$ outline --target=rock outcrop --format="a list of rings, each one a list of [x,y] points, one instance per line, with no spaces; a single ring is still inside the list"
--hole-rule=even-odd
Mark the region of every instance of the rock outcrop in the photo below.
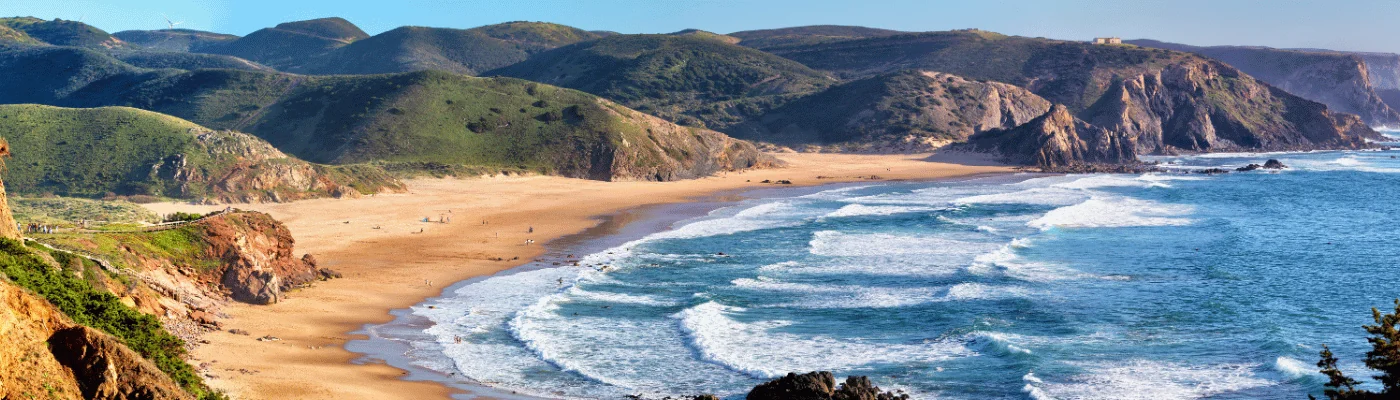
[[[5,281],[0,279],[0,373],[0,398],[8,399],[43,398],[70,399],[191,399],[189,395],[150,362],[111,336],[84,326],[76,325],[51,304]]]
[[[0,180],[0,238],[17,239],[21,238],[18,226],[11,212],[4,186],[3,180]],[[2,158],[10,156],[9,142],[0,137],[0,170],[5,169],[5,164]]]
[[[208,218],[197,224],[207,245],[205,254],[221,262],[221,266],[201,275],[207,279],[217,276],[218,282],[233,300],[256,304],[270,304],[279,301],[284,290],[302,286],[317,280],[323,275],[314,264],[314,258],[296,258],[293,253],[294,240],[286,227],[266,214],[251,212],[239,212]]]
[[[1126,133],[1136,138],[1138,154],[1256,150],[1273,151],[1365,148],[1368,140],[1381,138],[1355,115],[1330,112],[1325,105],[1294,96],[1279,89],[1259,82],[1232,67],[1214,60],[1199,60],[1168,65],[1159,71],[1144,73],[1115,81],[1098,101],[1079,115],[1085,121],[1111,131]]]
[[[883,392],[864,376],[849,376],[842,385],[837,385],[832,373],[824,371],[799,374],[792,373],[780,378],[761,384],[753,389],[747,396],[746,400],[899,400],[908,399],[909,395],[892,392]]]
[[[1395,79],[1394,73],[1382,73],[1373,78],[1369,62],[1361,55],[1343,52],[1279,49],[1266,47],[1226,46],[1201,47],[1146,40],[1127,41],[1140,46],[1191,52],[1222,61],[1264,82],[1306,99],[1326,104],[1331,110],[1358,115],[1370,125],[1400,124],[1400,113],[1387,104],[1377,92],[1381,87],[1377,83]]]
[[[730,130],[736,137],[791,146],[809,144],[829,145],[846,143],[849,147],[878,152],[909,152],[928,151],[988,130],[1013,128],[1044,114],[1051,107],[1051,102],[1023,88],[999,82],[970,80],[956,75],[929,71],[903,71],[847,83],[794,101],[765,114],[755,122],[745,124]]]
[[[660,118],[642,113],[599,98],[598,103],[606,112],[631,125],[634,132],[617,134],[617,138],[593,149],[586,165],[567,167],[560,172],[565,176],[612,181],[669,181],[700,178],[720,172],[757,168],[769,168],[784,165],[781,161],[770,155],[762,153],[750,142],[734,139],[721,133],[706,129],[676,125]]]
[[[1085,122],[1074,117],[1065,106],[1055,105],[1045,114],[1027,123],[1011,129],[984,132],[970,137],[966,143],[957,145],[952,148],[997,154],[1009,163],[1055,169],[1084,164],[1115,164],[1136,163],[1136,136],[1124,132],[1108,130]]]
[[[57,331],[47,340],[54,358],[71,371],[85,399],[193,399],[190,395],[182,390],[154,365],[110,335],[84,326],[72,326]]]

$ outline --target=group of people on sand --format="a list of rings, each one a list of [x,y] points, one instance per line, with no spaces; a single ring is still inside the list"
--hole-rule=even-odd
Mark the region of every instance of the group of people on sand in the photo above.
[[[53,226],[35,223],[23,224],[17,223],[17,229],[27,233],[34,233],[51,234],[55,232],[56,228]]]

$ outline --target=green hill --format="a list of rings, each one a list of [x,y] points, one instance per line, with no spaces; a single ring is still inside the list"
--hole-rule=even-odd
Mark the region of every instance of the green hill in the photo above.
[[[262,29],[235,40],[208,46],[202,51],[212,53],[230,55],[281,69],[292,68],[301,65],[310,59],[369,36],[350,22],[340,18],[324,18],[312,20],[283,23],[271,28]]]
[[[821,25],[735,32],[727,35],[741,40],[738,44],[745,46],[764,50],[783,47],[824,43],[867,38],[900,35],[908,32],[854,26]]]
[[[652,35],[614,35],[597,40],[579,43],[539,54],[524,62],[493,71],[487,74],[514,77],[582,90],[667,119],[688,125],[701,125],[719,129],[741,122],[797,95],[820,91],[834,82],[823,74],[789,60],[756,50],[700,36]]]
[[[31,37],[23,31],[19,31],[4,25],[0,25],[0,43],[14,44],[31,45],[41,44],[41,42]]]
[[[2,105],[0,109],[0,136],[8,140],[13,157],[7,162],[8,171],[5,183],[11,191],[21,193],[46,193],[90,197],[108,194],[165,196],[189,199],[210,199],[222,201],[280,201],[311,197],[346,195],[398,187],[398,183],[380,169],[366,166],[318,166],[288,157],[261,140],[241,133],[208,130],[193,123],[158,113],[128,108],[113,107],[90,109],[74,109],[35,105]]]
[[[95,84],[116,83],[126,78],[135,79],[149,71],[134,67],[97,51],[73,47],[41,46],[22,46],[6,48],[0,47],[0,97],[0,103],[28,103],[57,104],[77,91]]]
[[[577,42],[597,38],[595,34],[574,28],[555,24],[523,22],[515,22],[468,29],[431,28],[425,27],[401,27],[350,44],[318,57],[304,61],[303,65],[286,68],[291,72],[315,74],[366,74],[404,72],[424,70],[439,70],[473,75],[485,71],[517,63],[538,52]]]
[[[1009,129],[1043,115],[1050,109],[1051,103],[1025,89],[1002,83],[968,80],[951,74],[923,71],[903,71],[847,83],[791,102],[771,111],[756,121],[733,130],[736,137],[792,146],[807,144],[839,144],[861,148],[873,147],[884,152],[927,151],[952,141],[961,141],[974,134],[995,129]]]
[[[164,29],[160,30],[133,30],[117,32],[111,35],[123,41],[152,50],[190,52],[199,52],[211,46],[227,43],[239,39],[237,35],[232,35],[185,29]]]
[[[163,51],[135,50],[114,50],[108,54],[124,62],[140,68],[163,69],[167,68],[188,70],[203,69],[234,69],[256,71],[272,71],[271,68],[246,60],[231,56],[215,54],[205,54]]]
[[[34,39],[49,44],[61,46],[70,46],[90,48],[118,48],[123,47],[124,43],[102,30],[80,22],[58,19],[48,21],[32,17],[15,17],[13,18],[0,18],[0,25],[21,32]]]

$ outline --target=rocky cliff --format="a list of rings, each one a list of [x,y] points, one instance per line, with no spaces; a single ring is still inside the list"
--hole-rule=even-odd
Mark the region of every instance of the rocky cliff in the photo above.
[[[850,376],[838,386],[832,373],[824,371],[801,374],[790,373],[783,377],[764,383],[753,388],[746,397],[747,400],[904,400],[910,397],[900,392],[885,392],[873,384],[867,376]]]
[[[1197,59],[1169,64],[1161,69],[1117,78],[1096,102],[1078,115],[1082,120],[1111,131],[1126,133],[1136,138],[1138,154],[1157,153],[1263,150],[1269,151],[1364,148],[1367,140],[1380,138],[1379,134],[1369,128],[1355,115],[1330,112],[1325,105],[1297,97],[1277,88],[1262,83],[1232,67],[1214,60]]]
[[[48,302],[4,280],[0,280],[0,372],[0,398],[11,399],[43,398],[66,399],[191,399],[189,395],[153,364],[112,336],[74,322]]]
[[[12,214],[7,195],[5,191],[3,180],[0,180],[0,238],[19,240],[21,237],[17,224]],[[10,153],[8,141],[0,137],[0,172],[6,168],[3,158],[8,157]]]
[[[954,141],[961,141],[974,134],[995,129],[1009,129],[1034,119],[1049,110],[1051,103],[1026,89],[999,82],[971,80],[951,74],[928,71],[903,71],[847,83],[794,101],[765,114],[757,121],[731,130],[737,137],[791,146],[806,144],[843,144],[852,149],[881,152],[905,152],[928,151]]]
[[[45,239],[59,248],[76,250],[112,263],[109,267],[142,283],[134,289],[112,287],[113,291],[130,299],[137,308],[149,314],[183,319],[215,312],[225,299],[255,304],[270,304],[280,300],[284,292],[336,274],[317,267],[312,257],[294,255],[294,240],[285,226],[264,213],[235,211],[211,216],[170,229],[147,232],[125,232],[64,235]]]
[[[1146,40],[1127,41],[1140,46],[1191,52],[1222,61],[1264,82],[1306,99],[1326,104],[1331,110],[1358,115],[1368,123],[1375,125],[1400,124],[1400,114],[1386,103],[1377,92],[1376,81],[1395,80],[1394,72],[1373,77],[1370,68],[1372,64],[1359,55],[1341,52],[1288,50],[1262,47],[1224,46],[1201,47]]]
[[[1001,156],[1005,161],[1013,164],[1037,166],[1048,169],[1057,169],[1086,164],[1119,164],[1136,163],[1137,137],[1126,132],[1109,130],[1089,124],[1074,117],[1065,106],[1055,105],[1045,114],[1025,124],[1010,129],[990,131],[973,135],[966,142],[953,147],[959,149],[993,153]]]

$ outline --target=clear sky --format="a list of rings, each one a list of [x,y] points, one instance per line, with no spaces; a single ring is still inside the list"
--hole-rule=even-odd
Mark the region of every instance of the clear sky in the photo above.
[[[109,31],[165,28],[162,14],[182,23],[179,27],[243,35],[281,22],[330,16],[344,17],[372,34],[405,25],[464,28],[515,20],[555,22],[591,30],[609,30],[627,33],[659,33],[695,28],[722,33],[744,30],[819,24],[856,25],[913,31],[978,28],[1016,35],[1084,40],[1095,36],[1120,36],[1126,39],[1147,38],[1198,45],[1236,44],[1395,52],[1400,52],[1400,0],[1280,0],[1258,1],[1232,0],[1119,1],[1105,0],[923,0],[378,0],[0,0],[0,15],[34,16],[46,19],[78,19]]]

